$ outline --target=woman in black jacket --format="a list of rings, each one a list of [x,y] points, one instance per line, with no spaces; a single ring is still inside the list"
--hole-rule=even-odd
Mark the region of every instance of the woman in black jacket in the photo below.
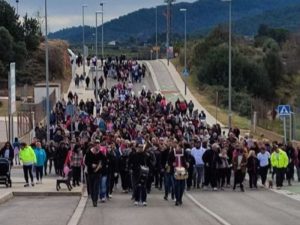
[[[11,164],[12,166],[13,164],[14,154],[14,150],[11,144],[9,143],[11,142],[6,142],[5,144],[0,151],[0,158],[4,158],[8,159]]]
[[[138,145],[136,149],[136,152],[130,155],[129,163],[130,167],[132,170],[132,180],[133,184],[134,198],[135,200],[134,205],[139,205],[137,204],[142,203],[143,206],[147,206],[147,194],[146,187],[149,171],[150,160],[142,145]]]
[[[249,187],[252,188],[252,187],[257,188],[257,174],[258,170],[259,162],[257,158],[254,150],[250,150],[249,153],[247,160],[247,169],[249,176]]]

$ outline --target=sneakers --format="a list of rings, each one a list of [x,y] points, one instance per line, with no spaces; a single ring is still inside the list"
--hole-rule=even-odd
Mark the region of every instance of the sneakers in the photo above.
[[[33,187],[36,185],[32,182],[31,185]]]
[[[218,191],[218,188],[214,187],[213,190],[214,191]]]
[[[25,187],[29,187],[29,183],[27,183],[23,186]]]
[[[136,201],[134,203],[135,206],[138,206],[139,203]]]
[[[168,197],[166,196],[164,196],[164,200],[168,201]]]
[[[97,207],[97,201],[93,201],[93,207]]]
[[[102,198],[101,201],[103,203],[105,203],[106,202],[106,198]]]
[[[147,206],[147,202],[143,202],[142,204],[143,206]]]

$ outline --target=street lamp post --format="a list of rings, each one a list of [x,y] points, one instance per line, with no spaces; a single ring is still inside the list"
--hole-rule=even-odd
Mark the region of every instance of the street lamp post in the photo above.
[[[156,59],[158,59],[158,6],[156,6],[156,17],[155,21],[156,27],[156,42],[155,46],[156,50]]]
[[[18,15],[18,8],[19,0],[16,0],[16,9]]]
[[[229,65],[228,69],[229,77],[228,90],[229,88],[228,99],[228,128],[230,129],[232,126],[232,45],[232,26],[232,18],[231,14],[232,8],[232,0],[221,0],[224,2],[228,2],[229,4],[229,54]]]
[[[96,87],[95,96],[97,101],[98,99],[98,91],[99,87],[98,82],[98,14],[102,14],[104,12],[98,11],[96,11],[95,14],[96,30],[95,46],[96,54],[96,66],[95,70],[96,76],[96,86],[95,89]]]
[[[50,109],[49,92],[49,51],[48,42],[48,38],[47,31],[48,33],[47,16],[47,0],[45,0],[45,56],[46,66],[45,64],[46,70],[46,127],[46,141],[49,142],[50,140]]]
[[[85,32],[84,17],[84,8],[88,7],[86,6],[88,5],[82,5],[82,20],[83,34],[83,38],[82,36],[83,40],[83,75],[85,76],[86,73],[85,68],[85,62],[86,58],[85,53]]]
[[[102,14],[102,23],[101,27],[102,31],[101,44],[101,52],[103,60],[104,58],[104,25],[103,21],[104,11],[104,4],[102,1],[100,4],[102,11],[101,16]]]
[[[184,68],[183,75],[186,76],[188,75],[187,66],[187,57],[186,53],[188,52],[186,52],[187,46],[187,38],[186,21],[187,9],[185,8],[181,8],[180,11],[184,13]],[[187,87],[186,82],[184,79],[185,91],[185,96],[187,93]]]

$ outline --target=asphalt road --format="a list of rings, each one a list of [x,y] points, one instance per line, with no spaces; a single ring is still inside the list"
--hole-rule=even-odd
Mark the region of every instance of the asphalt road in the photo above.
[[[126,194],[114,194],[111,200],[105,203],[98,204],[98,208],[93,208],[91,200],[88,201],[84,212],[80,222],[81,225],[92,225],[96,224],[107,225],[149,225],[164,225],[169,224],[176,225],[180,225],[184,224],[189,225],[197,225],[201,224],[206,225],[217,225],[218,223],[215,219],[210,216],[197,207],[189,199],[185,198],[183,200],[183,206],[179,207],[175,206],[172,200],[167,201],[163,200],[163,192],[158,192],[148,195],[148,207],[134,206],[132,201],[130,199],[130,195]]]
[[[11,200],[10,201],[0,205],[0,224],[3,225],[63,225],[67,224],[68,220],[72,215],[79,201],[79,197],[65,197],[59,196],[61,197],[16,197]]]
[[[237,191],[233,192],[230,188],[225,191],[219,192],[201,191],[203,192],[191,192],[191,195],[200,203],[212,211],[225,220],[230,224],[235,225],[296,225],[300,224],[300,213],[299,215],[300,206],[299,201],[294,200],[265,189],[253,190],[248,190],[244,193]]]

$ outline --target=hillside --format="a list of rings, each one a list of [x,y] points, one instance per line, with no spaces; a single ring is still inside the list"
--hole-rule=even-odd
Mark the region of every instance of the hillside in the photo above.
[[[259,24],[264,22],[271,25],[277,24],[292,29],[297,28],[298,21],[294,19],[293,15],[300,13],[300,0],[254,0],[250,1],[244,0],[235,0],[232,4],[232,14],[233,20],[237,25],[236,31],[242,34],[252,34],[256,31]],[[210,30],[218,24],[223,23],[227,23],[228,19],[228,4],[224,3],[219,0],[200,0],[193,3],[182,3],[174,4],[172,8],[173,15],[172,26],[173,33],[183,33],[183,16],[179,9],[182,8],[187,8],[188,12],[187,17],[187,29],[189,33],[201,32]],[[143,40],[147,40],[155,31],[155,7],[148,9],[142,9],[120,17],[105,24],[105,41],[116,40],[121,41],[126,40],[130,37],[134,37]],[[81,42],[81,38],[82,26],[63,29],[48,36],[51,38],[58,38],[66,40],[72,43],[76,43]],[[164,33],[166,29],[166,23],[164,14],[166,10],[166,6],[162,5],[158,7],[158,29],[159,33]],[[93,35],[95,28],[86,26],[86,41],[91,43],[94,39]],[[248,21],[255,21],[255,24],[250,23]]]

